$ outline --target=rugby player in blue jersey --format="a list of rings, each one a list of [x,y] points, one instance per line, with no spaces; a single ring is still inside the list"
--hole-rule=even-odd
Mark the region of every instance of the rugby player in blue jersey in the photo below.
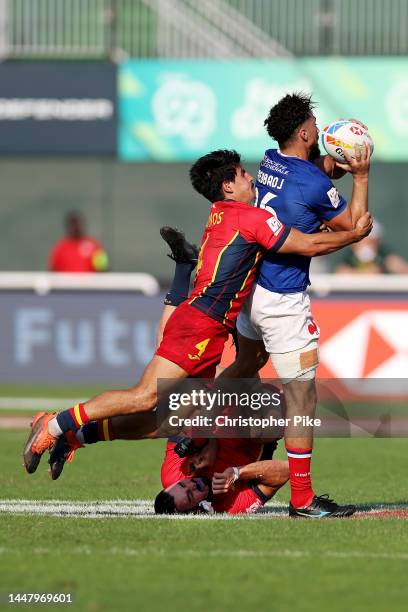
[[[285,441],[290,470],[291,495],[290,516],[316,518],[336,515],[338,507],[334,501],[315,495],[312,487],[310,470],[313,442],[313,427],[311,423],[316,407],[315,373],[319,362],[318,353],[319,328],[313,318],[308,294],[310,257],[292,254],[267,253],[261,265],[257,282],[238,319],[237,326],[240,342],[238,361],[227,370],[227,375],[248,376],[254,374],[250,370],[263,365],[270,355],[275,370],[285,387],[287,414],[292,423],[294,415],[306,417],[306,426],[299,428],[288,427],[285,432]],[[280,146],[266,150],[256,180],[257,198],[256,205],[276,214],[280,221],[305,233],[317,232],[322,223],[333,231],[350,230],[368,207],[368,178],[371,153],[367,147],[355,152],[355,160],[347,154],[345,164],[338,164],[329,156],[321,157],[318,144],[319,132],[313,112],[314,105],[310,97],[301,93],[284,96],[271,110],[265,121],[267,132]],[[353,178],[353,191],[349,204],[338,192],[329,178],[338,178],[349,171]]]

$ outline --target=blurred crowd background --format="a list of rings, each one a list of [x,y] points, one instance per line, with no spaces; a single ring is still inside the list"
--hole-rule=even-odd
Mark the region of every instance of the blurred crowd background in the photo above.
[[[268,109],[286,92],[300,89],[314,93],[320,127],[339,117],[357,117],[367,124],[375,143],[370,184],[370,206],[382,227],[382,241],[399,256],[407,257],[406,228],[408,221],[406,164],[408,159],[408,0],[170,0],[0,0],[0,174],[2,189],[0,220],[3,229],[0,256],[2,270],[46,270],[50,250],[62,231],[64,217],[72,210],[81,212],[88,222],[88,231],[105,246],[111,271],[146,271],[165,283],[171,274],[171,265],[164,261],[158,231],[161,224],[176,225],[197,242],[208,211],[205,201],[194,193],[188,181],[188,165],[201,154],[218,147],[237,148],[253,173],[266,148],[272,145],[262,125]],[[343,255],[334,255],[319,268],[326,271],[335,269]],[[349,197],[351,181],[345,177],[338,186]]]

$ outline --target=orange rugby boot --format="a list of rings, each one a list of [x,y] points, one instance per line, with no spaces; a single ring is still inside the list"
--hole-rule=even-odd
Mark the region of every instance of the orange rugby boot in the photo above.
[[[50,420],[54,418],[57,413],[56,412],[52,413],[38,412],[35,416],[31,424],[31,431],[23,451],[24,462],[24,466],[27,472],[31,474],[35,472],[39,464],[42,455],[46,450],[51,448],[57,439],[48,432],[48,424]]]

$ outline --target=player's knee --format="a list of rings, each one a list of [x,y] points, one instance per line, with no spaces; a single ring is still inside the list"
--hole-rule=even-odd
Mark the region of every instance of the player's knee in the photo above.
[[[318,344],[317,340],[312,340],[309,344],[301,349],[285,353],[272,354],[271,358],[274,368],[283,384],[287,384],[294,380],[299,381],[304,381],[313,380],[316,375],[316,370],[319,364],[319,359]]]
[[[281,487],[288,482],[290,476],[289,471],[289,462],[286,460],[273,460],[274,464],[275,484],[276,487]]]

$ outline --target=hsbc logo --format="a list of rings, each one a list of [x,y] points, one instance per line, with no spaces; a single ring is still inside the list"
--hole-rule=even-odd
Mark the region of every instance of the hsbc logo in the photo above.
[[[363,132],[362,128],[355,126],[351,126],[350,129],[351,132],[356,135],[363,135],[364,131]]]
[[[384,310],[373,310],[362,313],[342,328],[321,345],[320,352],[320,360],[336,378],[347,379],[378,378],[383,379],[392,378],[406,380],[408,371],[408,311]]]

